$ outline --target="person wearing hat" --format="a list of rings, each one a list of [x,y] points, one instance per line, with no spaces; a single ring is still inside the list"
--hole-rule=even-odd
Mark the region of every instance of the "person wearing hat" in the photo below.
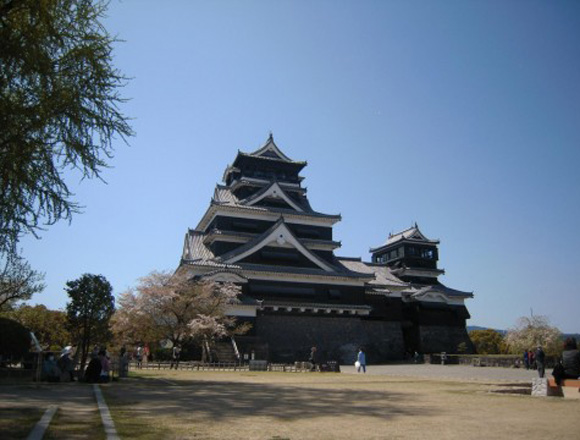
[[[74,370],[73,363],[70,357],[72,350],[72,346],[68,345],[62,349],[58,363],[58,365],[61,371],[61,381],[74,381]]]

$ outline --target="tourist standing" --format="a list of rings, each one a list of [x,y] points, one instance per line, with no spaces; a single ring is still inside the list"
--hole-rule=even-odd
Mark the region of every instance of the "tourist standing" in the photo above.
[[[316,371],[317,357],[317,347],[315,346],[314,345],[311,349],[311,350],[309,358],[309,362],[311,363],[311,367],[310,371]]]
[[[143,354],[143,346],[140,344],[137,349],[136,354],[137,364],[137,368],[142,368]]]
[[[529,357],[528,350],[525,350],[523,354],[523,358],[525,367],[528,371],[529,368]]]
[[[416,351],[415,350],[413,357],[415,365],[416,364],[418,364],[420,360],[420,354]]]
[[[109,382],[110,362],[110,361],[105,350],[101,350],[99,353],[99,359],[101,363],[101,367],[100,378],[99,382],[105,383]]]
[[[120,351],[119,360],[119,377],[127,377],[128,375],[128,355],[125,344],[123,345]]]
[[[172,360],[170,365],[170,369],[172,369],[174,365],[176,370],[178,369],[179,359],[180,361],[181,348],[178,344],[173,346],[172,355]]]
[[[60,382],[61,371],[57,364],[53,353],[49,353],[43,363],[42,370],[42,379],[51,382]]]
[[[364,351],[363,348],[360,348],[358,353],[357,356],[358,368],[357,366],[357,371],[359,374],[362,368],[364,374],[365,372],[366,374],[366,356]]]
[[[538,372],[540,378],[543,378],[545,374],[545,354],[541,346],[542,345],[538,345],[535,355],[535,359]]]
[[[74,381],[74,365],[72,359],[69,357],[72,353],[72,346],[66,346],[62,351],[60,358],[58,362],[58,366],[61,371],[61,381],[66,382],[70,381]]]

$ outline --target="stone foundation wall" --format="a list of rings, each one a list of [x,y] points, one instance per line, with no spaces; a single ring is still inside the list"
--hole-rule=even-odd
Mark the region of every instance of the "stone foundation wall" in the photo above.
[[[274,362],[291,362],[307,360],[312,346],[317,346],[321,360],[336,360],[342,363],[353,363],[359,346],[365,347],[368,363],[378,363],[394,359],[402,359],[404,351],[404,344],[400,322],[376,321],[366,320],[355,317],[325,317],[303,316],[263,315],[256,318],[256,335],[268,343],[270,351],[270,360]]]
[[[460,344],[464,343],[467,350],[465,353],[473,353],[473,346],[470,340],[465,327],[437,326],[420,326],[419,329],[421,348],[422,353],[435,353],[446,352],[450,354],[458,353],[458,348]]]

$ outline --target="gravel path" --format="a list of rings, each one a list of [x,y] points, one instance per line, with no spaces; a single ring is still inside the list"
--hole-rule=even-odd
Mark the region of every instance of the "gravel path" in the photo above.
[[[532,379],[538,377],[537,371],[533,370],[518,369],[494,367],[479,367],[455,365],[411,364],[403,365],[373,365],[367,366],[367,374],[375,375],[409,376],[422,378],[467,381],[486,382],[490,381],[511,382],[527,382],[531,383]],[[345,365],[340,367],[343,374],[357,374],[355,366]]]

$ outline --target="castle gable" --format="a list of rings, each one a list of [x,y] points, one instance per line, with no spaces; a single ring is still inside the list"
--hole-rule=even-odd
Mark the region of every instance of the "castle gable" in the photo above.
[[[253,254],[254,254],[267,246],[275,248],[287,249],[292,248],[297,250],[302,255],[319,268],[328,272],[333,272],[336,270],[330,264],[326,262],[304,246],[288,227],[282,217],[272,228],[271,228],[263,234],[251,241],[229,253],[221,256],[221,260],[227,264],[232,264],[243,260]]]

